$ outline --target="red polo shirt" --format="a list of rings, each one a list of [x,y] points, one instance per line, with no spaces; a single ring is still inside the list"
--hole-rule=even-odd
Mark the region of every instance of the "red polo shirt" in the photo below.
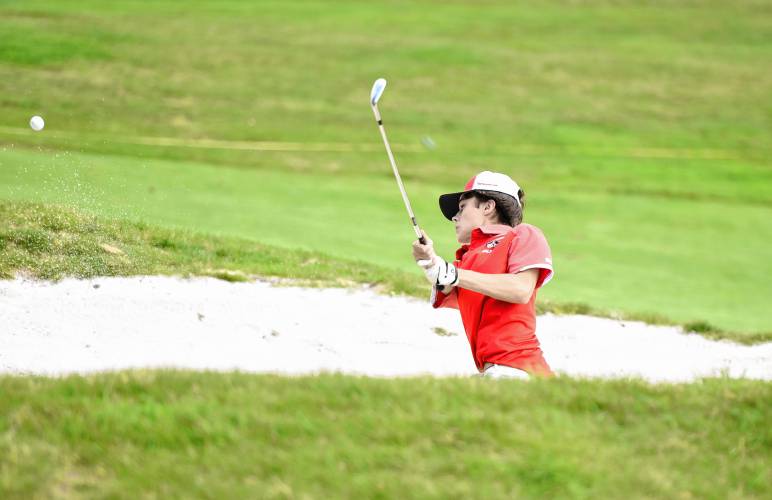
[[[456,287],[447,295],[437,291],[432,307],[451,307],[459,309],[477,369],[481,371],[486,362],[514,367],[536,374],[551,375],[551,371],[543,356],[535,331],[536,320],[535,301],[537,290],[551,279],[553,274],[551,252],[543,233],[537,228],[529,224],[520,224],[515,227],[500,225],[483,226],[472,231],[470,244],[457,249],[455,264],[458,268],[489,274],[514,274],[533,268],[540,268],[540,273],[533,293],[527,304],[516,304],[494,299],[477,292]]]

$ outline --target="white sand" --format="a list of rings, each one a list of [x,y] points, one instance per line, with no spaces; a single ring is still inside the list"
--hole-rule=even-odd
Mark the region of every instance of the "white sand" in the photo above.
[[[315,289],[274,286],[267,282],[231,283],[209,278],[184,279],[163,277],[70,279],[55,283],[24,280],[0,281],[0,373],[29,374],[67,374],[144,367],[168,367],[296,374],[331,371],[378,376],[436,375],[471,375],[476,373],[457,310],[434,310],[424,301],[401,297],[385,297],[366,289]],[[539,317],[537,332],[549,363],[558,372],[578,377],[640,377],[652,381],[689,381],[700,377],[722,375],[772,380],[772,343],[750,346],[708,340],[695,334],[683,334],[680,329],[591,317],[546,315]],[[441,336],[432,330],[437,326],[455,335]]]

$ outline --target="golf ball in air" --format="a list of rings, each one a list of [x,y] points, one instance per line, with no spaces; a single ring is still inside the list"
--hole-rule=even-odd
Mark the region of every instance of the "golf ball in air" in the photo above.
[[[29,124],[31,128],[35,131],[39,131],[43,129],[45,124],[43,118],[39,116],[33,116],[30,120]]]

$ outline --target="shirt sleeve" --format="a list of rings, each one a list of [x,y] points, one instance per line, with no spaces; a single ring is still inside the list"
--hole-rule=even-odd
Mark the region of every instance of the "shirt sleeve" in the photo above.
[[[541,270],[536,285],[536,289],[549,282],[554,274],[551,251],[546,239],[540,229],[528,224],[521,224],[516,227],[516,234],[511,243],[509,248],[508,265],[507,269],[508,273],[515,274],[530,269],[537,268]]]

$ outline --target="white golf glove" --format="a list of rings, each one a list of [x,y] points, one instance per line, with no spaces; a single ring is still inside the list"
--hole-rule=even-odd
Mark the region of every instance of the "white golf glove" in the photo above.
[[[424,270],[426,277],[430,284],[440,286],[457,286],[459,278],[456,266],[435,255],[433,260],[420,260],[416,262]]]

